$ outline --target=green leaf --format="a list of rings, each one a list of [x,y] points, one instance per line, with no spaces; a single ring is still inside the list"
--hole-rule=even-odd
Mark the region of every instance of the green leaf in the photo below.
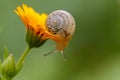
[[[9,55],[9,53],[7,47],[5,47],[4,50],[4,61]]]

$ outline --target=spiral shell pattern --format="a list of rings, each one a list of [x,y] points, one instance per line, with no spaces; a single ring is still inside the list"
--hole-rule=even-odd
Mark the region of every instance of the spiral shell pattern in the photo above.
[[[48,30],[50,33],[59,35],[63,38],[73,37],[71,36],[74,34],[75,30],[75,22],[73,17],[69,12],[62,10],[55,10],[57,11],[53,11],[50,15],[49,13],[47,20],[46,21],[46,26]]]

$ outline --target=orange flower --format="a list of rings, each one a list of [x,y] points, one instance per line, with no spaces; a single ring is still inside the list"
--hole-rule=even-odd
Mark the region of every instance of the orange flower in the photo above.
[[[15,12],[19,17],[20,15],[21,20],[22,20],[26,27],[27,33],[26,40],[28,44],[32,47],[38,47],[42,45],[47,39],[51,39],[55,41],[56,41],[57,45],[56,46],[57,50],[62,52],[63,50],[68,44],[69,39],[61,37],[61,36],[57,34],[53,34],[48,31],[45,24],[46,22],[47,16],[48,18],[47,14],[43,13],[44,14],[40,14],[34,11],[33,8],[26,6],[28,5],[23,4],[21,8],[19,5],[15,11]]]
[[[44,14],[40,14],[34,11],[33,8],[26,6],[28,5],[23,4],[21,9],[20,5],[19,7],[18,5],[17,10],[15,10],[15,13],[17,13],[17,16],[18,14],[25,25],[27,30],[27,37],[26,39],[28,43],[29,44],[33,47],[38,47],[42,44],[48,39],[51,39],[57,42],[57,50],[61,51],[62,50],[67,46],[68,42],[69,41],[64,39],[59,35],[55,35],[50,33],[47,29],[45,25],[46,17],[47,19],[47,14],[43,13]]]
[[[58,35],[54,35],[48,32],[46,28],[45,23],[47,16],[47,14],[43,13],[44,14],[40,14],[34,11],[33,8],[26,6],[28,5],[23,4],[21,9],[20,5],[19,7],[18,5],[17,10],[15,10],[15,13],[20,16],[21,19],[25,25],[27,30],[27,34],[26,39],[28,43],[31,47],[39,47],[42,43],[43,45],[43,42],[49,38],[53,39],[54,40],[59,41],[60,37]]]

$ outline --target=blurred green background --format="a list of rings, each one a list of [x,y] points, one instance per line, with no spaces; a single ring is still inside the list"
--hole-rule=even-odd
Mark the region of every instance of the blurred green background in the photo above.
[[[43,13],[48,13],[48,14],[55,10],[60,9],[66,10],[71,13],[74,17],[76,22],[76,29],[75,34],[70,42],[68,47],[65,49],[65,53],[68,57],[68,58],[67,62],[64,62],[63,57],[58,53],[50,55],[46,57],[43,56],[44,54],[49,52],[55,48],[54,46],[55,44],[52,40],[48,40],[44,45],[39,48],[32,49],[30,53],[25,60],[24,66],[20,73],[12,80],[120,80],[120,0],[0,0],[0,58],[2,58],[4,46],[8,46],[9,52],[14,54],[16,61],[20,56],[21,54],[24,50],[26,46],[25,35],[26,34],[24,25],[23,24],[20,19],[14,12],[17,6],[21,6],[23,3],[34,8],[37,12]]]

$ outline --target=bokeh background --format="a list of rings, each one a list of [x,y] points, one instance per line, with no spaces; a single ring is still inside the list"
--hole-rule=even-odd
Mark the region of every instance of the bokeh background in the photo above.
[[[54,49],[55,49],[55,44],[52,40],[48,40],[44,45],[39,48],[36,48],[32,49],[30,53],[25,60],[25,62],[22,70],[21,71],[13,80],[120,80],[120,0],[0,0],[0,58],[2,58],[4,46],[8,47],[9,52],[14,54],[16,61],[17,61],[21,54],[24,50],[26,46],[25,35],[26,35],[25,28],[23,24],[20,19],[14,12],[17,6],[21,6],[23,3],[34,8],[37,12],[42,13],[44,13],[43,12],[48,14],[55,10],[61,9],[66,10],[71,13],[74,17],[76,22],[76,29],[75,34],[71,40],[68,47],[64,51],[68,58],[67,62],[64,61],[62,56],[58,53],[50,55],[46,57],[43,56],[44,54],[49,52]]]

